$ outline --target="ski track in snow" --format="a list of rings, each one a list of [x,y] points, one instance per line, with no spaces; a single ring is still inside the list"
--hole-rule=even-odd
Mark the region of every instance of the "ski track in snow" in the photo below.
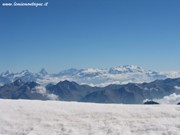
[[[180,135],[180,106],[174,105],[132,105],[110,104],[81,103],[73,102],[47,101],[13,100],[0,100],[0,135]]]

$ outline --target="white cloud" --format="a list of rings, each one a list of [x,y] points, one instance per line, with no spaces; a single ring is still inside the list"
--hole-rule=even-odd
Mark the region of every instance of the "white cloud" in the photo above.
[[[180,102],[180,95],[178,95],[174,93],[168,96],[166,96],[161,99],[154,99],[154,101],[159,102],[161,104],[176,104]]]
[[[180,86],[175,86],[174,88],[178,90],[180,90]]]
[[[58,96],[54,94],[48,94],[46,95],[48,99],[53,100],[58,100]]]
[[[42,86],[38,86],[34,88],[33,91],[34,92],[41,94],[44,96],[46,96],[48,99],[53,100],[58,100],[58,96],[54,94],[51,93],[51,94],[47,92],[46,88]]]
[[[38,86],[33,89],[36,93],[38,93],[44,95],[47,93],[46,88],[41,86]]]

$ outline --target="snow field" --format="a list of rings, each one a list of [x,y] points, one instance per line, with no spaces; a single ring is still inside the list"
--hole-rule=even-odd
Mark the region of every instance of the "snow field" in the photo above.
[[[180,135],[180,106],[174,105],[132,105],[110,104],[81,103],[75,102],[46,101],[24,100],[0,100],[0,135]]]

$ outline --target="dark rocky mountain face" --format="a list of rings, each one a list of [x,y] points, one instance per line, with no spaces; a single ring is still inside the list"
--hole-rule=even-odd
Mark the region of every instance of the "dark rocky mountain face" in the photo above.
[[[122,88],[120,89],[108,90],[104,90],[96,92],[94,92],[88,95],[81,99],[81,102],[88,102],[103,103],[129,103],[134,104],[132,103],[137,103],[139,102],[134,102],[136,97],[135,97],[134,93],[129,92],[124,89],[126,88]]]
[[[156,81],[149,83],[145,83],[139,84],[131,83],[124,85],[111,85],[104,87],[93,87],[86,85],[80,85],[75,82],[65,81],[60,82],[54,85],[50,84],[46,86],[46,91],[48,94],[52,94],[57,95],[59,100],[66,101],[92,102],[99,103],[114,103],[135,104],[142,104],[145,99],[151,99],[149,100],[155,99],[162,98],[169,95],[174,93],[179,94],[180,94],[180,79],[178,78],[176,79],[156,80]],[[34,88],[35,88],[40,85],[35,82],[23,82],[23,81],[19,79],[12,83],[4,85],[5,86],[0,87],[0,98],[17,99],[34,99],[47,100],[47,97],[45,96],[41,93],[35,92]]]
[[[60,100],[69,101],[78,101],[85,96],[95,91],[97,91],[101,90],[101,88],[95,87],[91,87],[87,85],[80,85],[74,82],[72,82],[65,80],[67,81],[59,82],[58,84],[54,85],[48,85],[46,88],[49,93],[52,93],[59,96]]]
[[[180,90],[176,89],[176,86],[180,86],[180,80],[178,77],[177,79],[173,79],[159,80],[154,81],[150,83],[145,83],[141,84],[141,88],[145,91],[143,92],[146,99],[147,98],[152,99],[155,98],[161,98],[165,96],[169,95],[173,93],[180,94]]]
[[[41,94],[34,92],[33,93],[33,89],[37,86],[38,86],[40,85],[34,82],[24,82],[20,79],[19,79],[14,82],[9,84],[3,85],[5,86],[0,87],[0,98],[7,99],[36,99],[45,100],[46,98]]]
[[[119,86],[119,88],[113,89],[106,89],[106,88],[100,91],[96,91],[88,95],[81,99],[82,102],[89,102],[106,103],[115,103],[132,104],[137,104],[142,103],[142,102],[144,99],[143,95],[141,94],[142,92],[143,91],[134,84],[130,84],[126,86]]]
[[[85,97],[80,100],[84,102],[89,102],[108,103],[116,103],[135,104],[142,104],[145,99],[164,98],[162,97],[167,96],[173,93],[180,94],[180,90],[176,89],[176,86],[180,86],[180,79],[168,79],[164,80],[157,80],[153,82],[149,83],[137,84],[132,83],[125,85],[119,85],[119,89],[118,86],[115,86],[115,89],[106,89],[111,87],[106,87],[102,90],[97,92],[97,91],[85,96]]]
[[[48,72],[43,68],[42,68],[39,73],[39,74],[43,76],[48,75]]]

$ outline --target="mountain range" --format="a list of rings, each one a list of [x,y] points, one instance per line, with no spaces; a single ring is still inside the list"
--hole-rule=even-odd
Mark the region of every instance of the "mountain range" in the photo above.
[[[0,74],[0,84],[1,86],[5,84],[14,82],[15,80],[20,79],[26,82],[34,81],[44,86],[45,86],[50,83],[55,84],[61,81],[67,80],[72,81],[74,81],[80,84],[87,84],[91,86],[98,86],[102,87],[107,86],[111,84],[120,84],[137,83],[150,82],[156,80],[170,78],[176,78],[180,77],[180,72],[160,72],[149,70],[147,70],[141,67],[134,65],[124,65],[126,66],[121,66],[115,67],[108,69],[86,68],[88,69],[77,69],[73,68],[66,70],[60,72],[55,74],[50,74],[43,68],[40,72],[36,73],[34,73],[28,70],[24,70],[20,72],[16,73],[15,73],[8,71],[4,72]]]
[[[44,87],[39,84],[35,82],[24,82],[23,80],[19,79],[14,82],[7,84],[4,85],[0,87],[0,98],[3,99],[28,99],[45,100],[49,100],[72,101],[84,102],[105,103],[112,103],[135,104],[141,104],[147,99],[161,99],[166,96],[168,96],[172,94],[180,94],[180,78],[175,78],[177,79],[172,79],[158,80],[148,83],[130,83],[122,85],[113,84],[103,87],[94,87],[87,85],[81,85],[75,82],[66,80],[64,81],[60,81],[59,83],[55,84],[49,84],[45,87]]]

